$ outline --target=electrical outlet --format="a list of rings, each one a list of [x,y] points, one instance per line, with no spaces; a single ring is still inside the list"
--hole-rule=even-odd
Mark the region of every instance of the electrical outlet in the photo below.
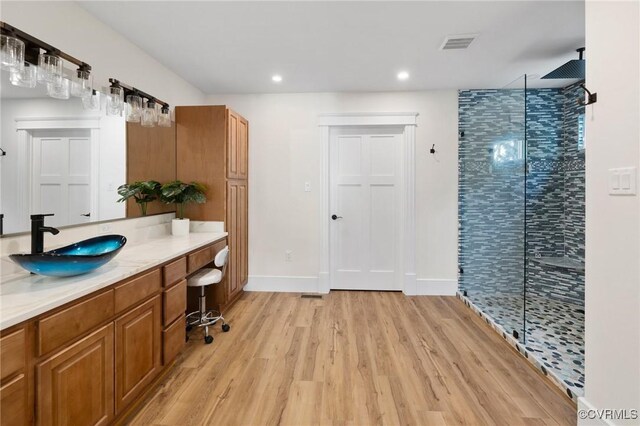
[[[290,250],[286,250],[285,253],[285,261],[287,262],[291,262],[292,260],[292,251]]]
[[[307,181],[306,183],[305,181],[304,187],[304,191],[307,192],[311,192],[311,183]]]
[[[101,224],[99,229],[101,233],[110,233],[112,230],[112,228],[111,224],[107,223],[103,223],[105,224]]]

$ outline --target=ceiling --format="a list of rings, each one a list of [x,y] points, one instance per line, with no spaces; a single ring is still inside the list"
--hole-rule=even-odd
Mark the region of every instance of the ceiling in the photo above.
[[[380,91],[517,87],[522,81],[513,82],[526,73],[531,87],[559,87],[569,84],[566,80],[544,81],[538,78],[576,56],[575,49],[584,45],[584,1],[506,1],[350,2],[344,1],[322,2],[241,2],[138,1],[117,2],[88,1],[80,3],[85,9],[207,94],[351,91]],[[467,50],[439,50],[446,35],[479,34]],[[396,76],[402,69],[411,75],[406,81],[399,81]],[[275,83],[270,79],[275,73],[283,76],[283,82]]]

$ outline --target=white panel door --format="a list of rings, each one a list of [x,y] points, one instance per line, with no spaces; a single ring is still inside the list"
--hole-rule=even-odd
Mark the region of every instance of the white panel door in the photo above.
[[[32,136],[33,144],[32,159],[33,163],[32,200],[32,213],[55,213],[53,217],[47,218],[47,225],[60,226],[89,222],[91,210],[91,139],[89,130],[71,129],[63,130],[46,130],[34,132]]]
[[[399,164],[402,136],[399,129],[381,129],[352,128],[332,130],[330,142],[330,216],[331,289],[376,290],[401,290],[402,286],[398,276],[399,248]]]

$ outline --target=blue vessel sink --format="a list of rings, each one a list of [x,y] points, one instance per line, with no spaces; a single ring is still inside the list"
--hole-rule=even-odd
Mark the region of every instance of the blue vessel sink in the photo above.
[[[10,255],[10,259],[32,273],[46,276],[65,277],[85,274],[97,269],[107,263],[116,256],[126,243],[126,238],[121,235],[105,235],[84,240],[64,247],[38,254],[16,254]]]

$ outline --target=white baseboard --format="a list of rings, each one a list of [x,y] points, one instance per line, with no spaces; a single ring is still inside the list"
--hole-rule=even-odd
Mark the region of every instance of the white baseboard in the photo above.
[[[328,289],[321,288],[321,278],[314,276],[264,276],[250,275],[244,291],[271,292],[288,292],[311,293],[327,293]],[[408,296],[420,295],[439,296],[455,296],[458,287],[456,279],[417,279],[413,276],[405,280],[405,284],[409,282],[411,288],[414,282],[416,284],[414,288],[405,289],[404,293]]]
[[[416,295],[439,296],[455,296],[456,292],[458,289],[458,284],[456,279],[424,279],[418,278],[416,284]]]
[[[310,276],[254,276],[249,276],[247,285],[244,288],[245,291],[268,292],[289,292],[312,293],[320,293],[318,277]]]

